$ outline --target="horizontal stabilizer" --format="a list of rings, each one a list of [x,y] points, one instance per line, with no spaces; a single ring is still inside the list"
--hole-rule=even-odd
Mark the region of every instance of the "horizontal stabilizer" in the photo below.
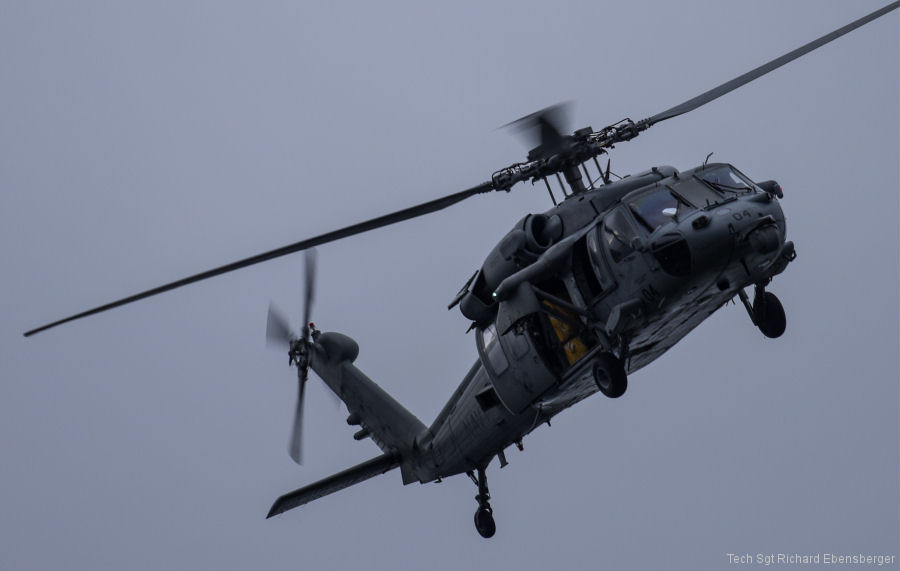
[[[399,466],[399,456],[387,453],[319,481],[281,496],[273,504],[267,516],[269,518],[305,504],[322,497],[341,490],[376,476],[387,472]]]

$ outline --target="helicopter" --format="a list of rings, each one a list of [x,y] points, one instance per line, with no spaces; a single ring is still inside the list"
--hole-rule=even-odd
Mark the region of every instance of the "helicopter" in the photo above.
[[[291,364],[298,366],[300,404],[310,366],[346,401],[360,438],[370,437],[386,452],[381,457],[280,499],[271,515],[399,466],[405,483],[470,473],[479,486],[476,526],[483,535],[492,535],[494,527],[484,467],[496,456],[505,464],[502,450],[559,412],[597,391],[615,398],[627,389],[627,375],[657,358],[700,322],[737,294],[752,320],[767,336],[778,337],[786,321],[779,302],[765,287],[794,257],[778,200],[784,196],[776,182],[754,183],[731,165],[714,163],[683,171],[661,166],[612,183],[609,169],[594,165],[603,184],[596,187],[583,170],[615,145],[628,141],[656,123],[690,111],[897,7],[897,3],[665,112],[637,122],[626,120],[595,131],[588,129],[564,136],[552,108],[516,122],[540,133],[540,144],[529,154],[528,161],[496,172],[490,181],[466,191],[199,274],[31,331],[27,334],[245,266],[445,208],[475,194],[512,188],[518,181],[559,182],[565,199],[547,213],[527,216],[502,239],[452,302],[473,324],[480,359],[429,431],[351,366],[359,347],[344,335],[317,332],[305,317],[303,334],[293,337],[278,314],[270,313],[270,338],[286,340]],[[488,432],[489,421],[505,421],[503,431]],[[312,257],[307,272],[308,292],[313,288]],[[753,303],[743,290],[752,285],[756,290]]]

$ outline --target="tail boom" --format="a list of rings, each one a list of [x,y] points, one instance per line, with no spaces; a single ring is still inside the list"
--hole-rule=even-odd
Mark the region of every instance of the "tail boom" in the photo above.
[[[355,340],[338,333],[329,332],[320,334],[311,353],[311,367],[345,404],[353,419],[369,434],[374,442],[386,453],[395,453],[407,459],[417,437],[426,431],[424,424],[361,371],[353,365],[359,350]]]

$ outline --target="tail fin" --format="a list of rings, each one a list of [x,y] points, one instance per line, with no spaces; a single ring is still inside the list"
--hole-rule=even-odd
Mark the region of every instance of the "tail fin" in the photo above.
[[[279,514],[396,468],[400,466],[404,484],[416,481],[415,460],[413,449],[416,437],[425,432],[427,428],[417,418],[353,365],[359,350],[358,345],[350,337],[337,333],[313,334],[314,343],[310,346],[309,365],[341,399],[351,413],[348,422],[360,425],[362,429],[357,438],[369,435],[385,454],[339,473],[284,495],[277,499],[271,508],[267,517]]]
[[[415,438],[426,430],[423,423],[352,364],[359,352],[358,344],[346,335],[330,332],[319,335],[311,352],[311,367],[339,397],[346,405],[351,414],[347,421],[361,426],[360,438],[367,435],[387,454],[398,454],[405,458],[413,446]]]

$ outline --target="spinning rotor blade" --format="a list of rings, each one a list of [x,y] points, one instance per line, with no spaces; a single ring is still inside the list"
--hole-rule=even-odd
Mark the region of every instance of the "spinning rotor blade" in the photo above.
[[[639,122],[645,128],[653,125],[661,121],[675,117],[693,110],[722,96],[826,44],[900,7],[900,1],[896,1],[830,33],[823,36],[773,60],[697,96],[680,104]]]
[[[494,190],[493,182],[486,182],[474,187],[408,208],[336,230],[311,238],[246,258],[169,283],[96,307],[25,332],[26,337],[65,323],[95,314],[165,292],[179,287],[210,278],[316,246],[441,210],[477,194]]]
[[[314,292],[316,269],[316,249],[310,249],[305,251],[305,293],[303,323],[303,338],[308,341],[309,335],[309,325],[311,317],[311,309],[314,296]]]
[[[269,345],[289,345],[294,336],[289,328],[287,320],[284,316],[274,305],[270,303],[268,311],[266,330],[266,340]]]
[[[528,156],[529,160],[550,156],[564,150],[566,146],[566,135],[569,131],[568,112],[572,103],[565,102],[550,106],[506,124],[503,128],[511,128],[520,132],[528,133],[534,147]]]
[[[304,404],[305,391],[305,387],[308,376],[308,369],[305,367],[300,367],[298,375],[298,392],[289,448],[289,455],[298,465],[302,463],[302,416]]]
[[[302,431],[305,390],[309,372],[308,354],[297,362],[298,372],[298,393],[289,446],[289,456],[298,464],[302,464]],[[310,324],[312,304],[314,297],[316,274],[316,251],[313,247],[305,251],[305,274],[303,327],[302,340],[296,342],[308,348],[310,344]]]

